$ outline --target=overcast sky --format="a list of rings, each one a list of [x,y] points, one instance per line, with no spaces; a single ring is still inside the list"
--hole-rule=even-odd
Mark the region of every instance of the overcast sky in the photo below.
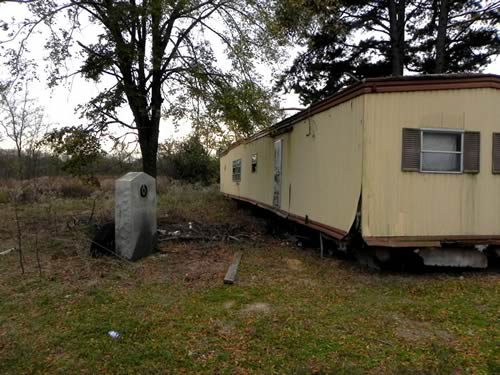
[[[47,121],[56,126],[68,126],[82,123],[75,111],[76,106],[85,102],[96,95],[99,91],[108,85],[96,85],[95,83],[86,81],[79,76],[75,76],[64,84],[52,89],[47,88],[45,77],[45,62],[46,52],[43,47],[45,39],[43,34],[32,36],[29,46],[32,58],[39,62],[38,74],[41,79],[30,86],[30,97],[37,99],[40,105],[46,109]],[[177,129],[168,121],[164,121],[160,129],[160,140],[182,137],[189,133],[191,127],[187,123]],[[3,21],[13,17],[20,19],[28,15],[21,5],[15,4],[0,4],[0,16]],[[301,107],[297,95],[282,95],[281,101],[282,107]],[[273,73],[280,70],[276,67],[261,67],[260,69],[266,84],[272,85],[274,77]],[[97,32],[92,26],[84,26],[81,34],[76,38],[84,38],[86,43],[91,41]],[[484,72],[500,74],[500,58],[497,58],[491,65],[486,68]],[[80,61],[70,59],[68,69],[73,70],[79,67]],[[0,78],[5,78],[7,72],[5,67],[0,64]],[[131,116],[128,108],[121,113],[125,117]],[[9,147],[10,145],[4,142],[2,146]],[[293,52],[289,59],[291,63],[293,56]],[[114,132],[121,132],[118,128]]]
[[[37,71],[40,81],[30,84],[30,96],[38,100],[39,104],[46,109],[47,121],[56,126],[63,126],[76,125],[83,122],[75,111],[76,105],[84,103],[99,93],[99,91],[114,84],[114,80],[109,77],[100,84],[88,81],[77,75],[68,80],[63,84],[51,89],[46,86],[46,63],[43,59],[47,56],[47,52],[44,48],[45,40],[44,33],[30,37],[29,43],[30,57],[37,61],[39,65]],[[168,120],[162,120],[160,131],[160,141],[167,139],[184,137],[191,131],[190,125],[186,122],[177,128]],[[24,6],[12,3],[8,4],[0,4],[0,19],[5,20],[15,19],[21,20],[29,15]],[[82,24],[82,31],[76,35],[76,39],[86,44],[95,42],[99,29],[91,25]],[[280,71],[279,67],[273,67],[259,66],[259,72],[264,76],[264,83],[270,88],[273,84],[274,76],[272,71]],[[279,98],[283,107],[301,107],[297,95],[289,94]],[[78,70],[82,60],[75,59],[68,59],[66,68],[70,71]],[[124,118],[133,119],[127,106],[120,114]],[[223,56],[222,46],[214,43],[216,56]],[[0,79],[6,77],[7,69],[0,64]],[[218,64],[230,66],[230,62],[220,60]],[[4,140],[2,147],[10,147],[9,142]],[[120,133],[121,129],[116,126],[114,133]],[[4,46],[14,46],[15,44],[4,44]],[[222,50],[217,51],[218,47]]]

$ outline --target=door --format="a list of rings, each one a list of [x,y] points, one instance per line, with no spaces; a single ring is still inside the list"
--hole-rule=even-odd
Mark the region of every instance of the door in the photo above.
[[[274,142],[274,157],[273,180],[273,206],[279,208],[280,208],[281,198],[282,173],[282,141],[281,139]]]

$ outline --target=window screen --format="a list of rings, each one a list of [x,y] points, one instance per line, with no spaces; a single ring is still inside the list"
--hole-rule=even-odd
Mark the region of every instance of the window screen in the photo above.
[[[251,167],[252,173],[256,173],[257,169],[257,154],[253,154],[251,158]]]
[[[424,172],[462,172],[463,156],[463,132],[447,132],[422,130],[421,170]]]
[[[232,180],[236,182],[240,181],[241,179],[241,159],[237,159],[239,160],[234,160],[232,163]]]

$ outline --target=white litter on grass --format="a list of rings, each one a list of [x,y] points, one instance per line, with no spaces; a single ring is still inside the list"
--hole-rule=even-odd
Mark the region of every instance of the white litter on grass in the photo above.
[[[8,249],[4,251],[0,252],[0,255],[6,255],[10,253],[14,250],[15,250],[15,248],[12,248]]]
[[[189,225],[189,229],[192,230],[193,228],[192,222],[189,222],[188,225]]]
[[[116,339],[117,339],[121,336],[120,335],[118,332],[114,331],[109,331],[108,334],[111,338]]]
[[[181,232],[180,230],[176,230],[178,231],[168,232],[168,236],[180,236]]]

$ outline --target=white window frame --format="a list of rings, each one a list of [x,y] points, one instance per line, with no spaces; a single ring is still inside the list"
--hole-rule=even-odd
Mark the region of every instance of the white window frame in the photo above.
[[[257,173],[258,165],[258,155],[259,154],[255,153],[251,155],[251,172],[253,173]],[[254,157],[255,159],[255,170],[254,170],[253,166],[254,168]]]
[[[232,181],[238,183],[241,181],[241,177],[242,165],[241,158],[232,161]],[[234,171],[235,169],[235,164],[238,164],[239,168],[239,173],[236,174]],[[235,176],[238,176],[238,178],[235,178]]]
[[[450,174],[463,174],[464,160],[464,130],[458,129],[452,129],[420,128],[420,135],[420,172],[423,173]],[[423,153],[432,153],[455,154],[460,154],[460,171],[441,171],[423,170]],[[428,150],[424,150],[424,133],[449,133],[456,134],[461,136],[461,151],[446,151]]]

